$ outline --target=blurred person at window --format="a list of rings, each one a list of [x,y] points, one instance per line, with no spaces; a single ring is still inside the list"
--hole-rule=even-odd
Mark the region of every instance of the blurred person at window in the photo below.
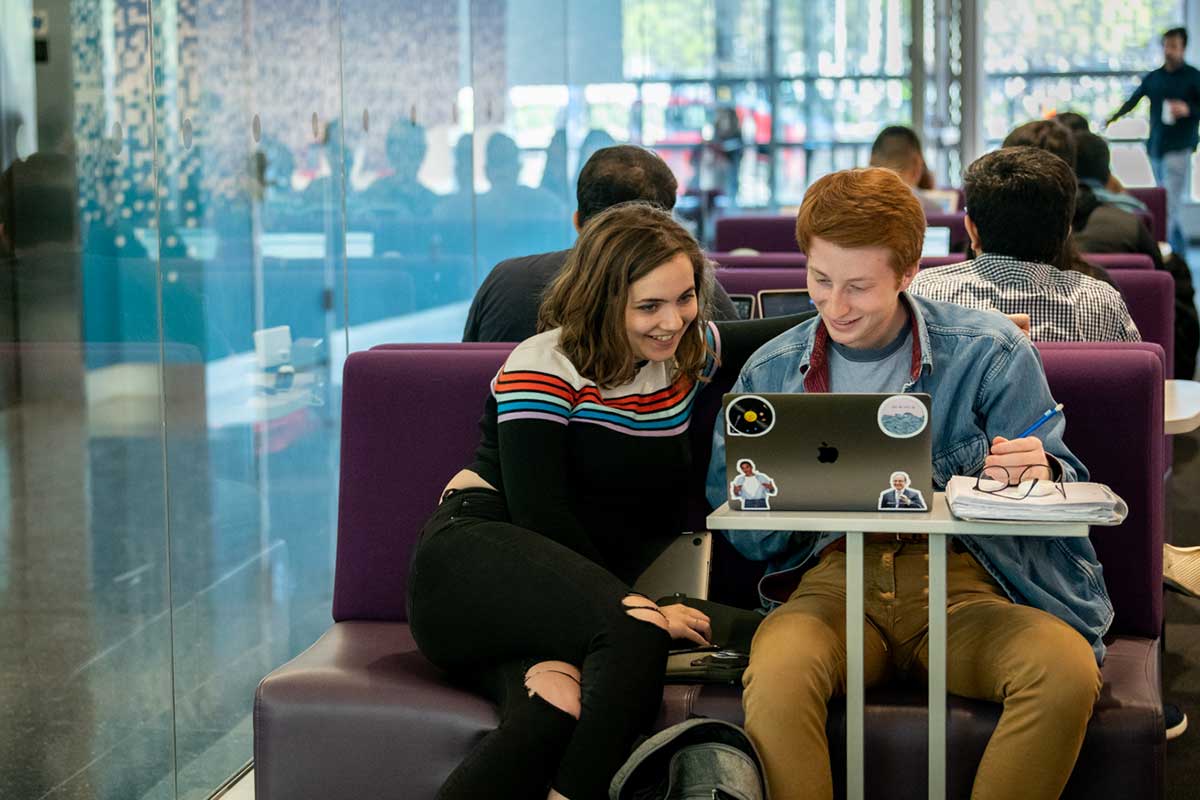
[[[257,194],[262,204],[262,228],[268,232],[287,232],[301,230],[305,227],[303,200],[301,194],[295,191],[292,182],[296,167],[294,154],[281,140],[264,135],[259,146],[251,156]]]
[[[568,241],[569,231],[566,208],[552,192],[518,182],[522,164],[520,148],[512,138],[502,133],[492,133],[486,144],[484,172],[491,186],[487,191],[477,194],[474,199],[474,238],[475,260],[481,272],[483,268],[524,252],[545,250],[561,247]],[[470,220],[470,215],[464,211],[457,220]]]
[[[1151,165],[1157,183],[1166,189],[1168,202],[1168,241],[1174,251],[1182,257],[1186,256],[1186,241],[1181,222],[1181,204],[1187,192],[1186,181],[1190,157],[1200,140],[1197,129],[1200,124],[1200,71],[1185,62],[1185,54],[1188,38],[1186,29],[1181,27],[1168,30],[1162,35],[1163,65],[1147,74],[1125,103],[1107,119],[1107,126],[1134,109],[1144,96],[1150,99],[1150,133],[1146,144]]]
[[[377,254],[392,252],[404,254],[426,252],[431,234],[429,224],[438,196],[420,182],[418,175],[427,153],[426,133],[424,128],[407,118],[397,118],[388,130],[385,147],[392,174],[376,179],[359,197],[374,234],[374,249]]]
[[[464,330],[463,341],[521,341],[535,334],[539,307],[546,289],[559,273],[571,254],[571,248],[505,260],[493,269],[478,290],[471,305]],[[634,145],[616,145],[595,151],[581,171],[576,192],[578,208],[571,217],[575,230],[580,231],[601,212],[619,203],[636,200],[670,211],[675,205],[677,184],[675,177],[664,161],[653,151]],[[720,320],[737,319],[736,310],[719,284],[714,287],[712,318]]]
[[[418,179],[418,174],[427,153],[426,133],[424,127],[404,118],[398,118],[388,130],[385,147],[392,174],[376,179],[362,194],[362,199],[372,210],[397,214],[409,218],[429,216],[438,197]]]
[[[983,155],[969,166],[963,176],[967,210],[965,224],[975,257],[964,263],[921,270],[908,289],[914,295],[1007,314],[1029,314],[1031,338],[1035,341],[1140,341],[1140,335],[1117,289],[1076,271],[1058,269],[1053,262],[1060,258],[1070,234],[1077,190],[1074,172],[1063,159],[1046,150],[1029,146],[1012,146]]]
[[[599,150],[616,145],[616,141],[606,130],[595,128],[589,130],[580,144],[574,185],[577,186],[580,174],[590,158]]]
[[[1023,124],[1013,129],[1003,141],[1002,147],[1026,146],[1033,147],[1052,153],[1063,161],[1074,171],[1076,158],[1076,149],[1073,135],[1067,127],[1053,119],[1042,119]],[[1104,268],[1085,261],[1073,237],[1068,237],[1062,246],[1062,250],[1057,258],[1049,262],[1063,270],[1075,271],[1104,282],[1116,288],[1115,284]]]
[[[871,148],[869,166],[886,168],[896,172],[913,191],[926,213],[941,213],[945,210],[941,203],[925,193],[933,189],[932,176],[926,165],[920,140],[912,129],[901,125],[893,125],[885,128],[878,134]]]
[[[545,165],[539,187],[544,190],[552,193],[566,206],[569,202],[569,191],[567,174],[567,144],[566,131],[560,128],[555,131],[545,151],[546,156]]]

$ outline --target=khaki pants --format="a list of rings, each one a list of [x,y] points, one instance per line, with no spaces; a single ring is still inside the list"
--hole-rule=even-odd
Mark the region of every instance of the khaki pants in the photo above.
[[[980,763],[971,797],[981,800],[1059,798],[1073,767],[1102,681],[1091,647],[1080,634],[1050,613],[1012,603],[981,565],[969,553],[949,552],[948,557],[948,690],[956,695],[1001,702],[1004,710]],[[744,677],[746,729],[763,756],[771,800],[834,797],[826,726],[828,699],[846,692],[845,553],[833,550],[808,572],[789,601],[766,617],[753,640],[750,663]],[[889,541],[865,545],[865,686],[879,685],[893,676],[924,678],[928,663],[928,545]]]

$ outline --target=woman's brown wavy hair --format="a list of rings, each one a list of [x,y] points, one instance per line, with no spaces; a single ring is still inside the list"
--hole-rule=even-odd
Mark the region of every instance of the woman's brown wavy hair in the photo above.
[[[692,264],[699,312],[682,336],[674,357],[676,374],[699,380],[710,350],[703,333],[712,294],[712,268],[693,237],[673,219],[670,213],[643,202],[629,202],[616,205],[588,220],[559,275],[547,289],[539,312],[539,331],[561,328],[560,347],[581,375],[602,387],[618,386],[632,380],[638,370],[627,337],[625,320],[630,285],[682,252]]]

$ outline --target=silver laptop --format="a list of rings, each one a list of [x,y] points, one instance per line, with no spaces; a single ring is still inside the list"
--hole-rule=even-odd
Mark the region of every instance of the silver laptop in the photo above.
[[[757,394],[725,394],[723,405],[725,431],[727,492],[732,510],[759,511],[873,511],[926,512],[932,499],[931,431],[929,425],[932,400],[928,394]]]

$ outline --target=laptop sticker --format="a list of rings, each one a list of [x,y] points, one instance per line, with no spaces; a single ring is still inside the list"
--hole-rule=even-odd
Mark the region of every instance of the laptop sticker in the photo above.
[[[918,398],[906,395],[893,395],[885,399],[881,404],[878,411],[878,424],[883,433],[892,438],[911,438],[920,434],[928,425],[928,413],[926,407]]]
[[[765,473],[759,471],[751,459],[738,459],[737,464],[738,474],[730,484],[730,507],[736,510],[736,503],[740,501],[740,511],[770,511],[769,498],[777,494],[778,488],[773,479]]]
[[[745,395],[729,405],[726,411],[727,435],[754,437],[765,435],[774,426],[776,418],[775,410],[766,399],[753,395]]]
[[[922,493],[918,490],[910,488],[911,481],[908,473],[901,471],[896,471],[891,474],[889,481],[890,486],[879,494],[878,509],[882,511],[927,511]]]

